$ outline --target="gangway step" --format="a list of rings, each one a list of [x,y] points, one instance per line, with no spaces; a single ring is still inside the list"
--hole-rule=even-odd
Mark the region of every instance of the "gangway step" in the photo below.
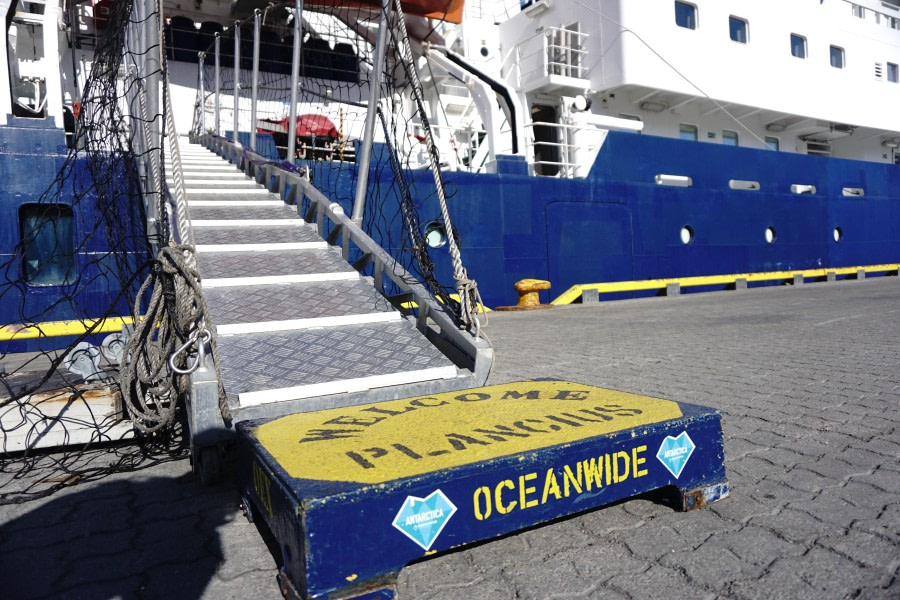
[[[255,279],[293,275],[312,275],[349,274],[349,279],[359,279],[359,274],[347,262],[343,260],[339,251],[329,247],[323,250],[285,250],[274,252],[251,251],[247,252],[221,252],[201,253],[198,258],[203,276],[202,285],[212,287],[216,281],[223,278],[234,279],[246,278],[246,284],[253,284]]]
[[[336,327],[284,332],[226,336],[219,337],[218,346],[223,382],[230,398],[240,407],[338,394],[436,379],[451,379],[458,376],[457,369],[409,323],[402,319],[396,322],[375,323],[346,327]]]
[[[270,530],[277,542],[280,582],[287,598],[393,598],[398,571],[410,562],[657,490],[681,510],[695,509],[728,496],[720,414],[708,408],[561,381],[515,383],[287,416],[272,420],[245,421],[239,425],[238,478],[248,516]]]
[[[270,243],[287,243],[296,242],[305,243],[322,242],[321,238],[313,227],[298,219],[277,221],[266,225],[258,225],[254,226],[246,225],[238,227],[230,226],[202,226],[197,220],[193,224],[193,233],[197,244],[245,244],[250,245]]]
[[[400,316],[383,296],[377,293],[371,283],[362,278],[355,278],[350,280],[325,282],[295,283],[276,285],[249,285],[229,287],[215,287],[204,290],[204,298],[209,309],[215,316],[219,334],[229,334],[239,325],[293,322],[320,323],[325,327],[329,322],[340,323],[340,318],[347,317],[373,316],[372,321],[379,315],[388,315],[399,320]],[[274,324],[269,331],[276,331]]]

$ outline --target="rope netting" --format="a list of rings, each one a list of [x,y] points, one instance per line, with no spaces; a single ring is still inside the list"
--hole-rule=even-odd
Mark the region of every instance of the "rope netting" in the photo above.
[[[95,479],[116,471],[140,468],[186,454],[180,422],[155,435],[138,435],[139,444],[112,444],[135,436],[128,414],[130,399],[121,394],[118,381],[122,355],[131,329],[143,279],[163,268],[155,253],[170,240],[162,137],[166,131],[157,91],[166,71],[160,42],[161,22],[159,5],[126,1],[111,2],[108,15],[94,24],[103,27],[87,40],[68,12],[67,47],[59,49],[72,55],[71,73],[64,72],[71,104],[66,109],[67,150],[56,157],[38,157],[29,181],[34,197],[18,206],[14,246],[0,257],[0,445],[0,503],[25,501],[79,481]]]
[[[348,215],[352,213],[359,167],[356,161],[361,150],[371,86],[379,86],[378,123],[375,128],[363,228],[397,259],[397,263],[425,285],[464,327],[477,329],[478,293],[461,264],[458,233],[450,220],[454,185],[444,169],[452,152],[454,165],[467,162],[469,149],[455,144],[450,131],[437,132],[429,120],[430,114],[444,109],[436,102],[427,101],[417,74],[416,59],[406,35],[407,23],[414,22],[424,28],[426,39],[438,22],[413,17],[405,19],[398,1],[388,11],[388,41],[382,73],[375,73],[375,44],[383,12],[376,6],[327,0],[304,1],[301,22],[301,43],[295,124],[290,125],[291,91],[291,59],[294,40],[294,2],[271,5],[259,14],[258,83],[255,110],[252,100],[255,15],[218,31],[218,56],[215,33],[205,41],[201,71],[203,97],[198,99],[193,134],[212,132],[234,139],[235,106],[237,110],[237,142],[249,148],[253,129],[256,133],[254,151],[274,161],[288,160],[307,171],[314,185],[333,201],[342,205]],[[296,154],[288,158],[288,135],[295,135]],[[436,230],[439,241],[430,247],[425,235]]]

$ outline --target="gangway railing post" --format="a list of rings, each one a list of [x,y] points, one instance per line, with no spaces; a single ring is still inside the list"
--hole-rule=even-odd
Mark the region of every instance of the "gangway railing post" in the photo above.
[[[199,73],[199,81],[200,103],[199,109],[200,113],[199,118],[201,135],[206,133],[205,107],[206,103],[205,74],[205,65],[206,51],[198,53]]]
[[[296,132],[297,104],[301,50],[303,0],[295,0],[295,5],[293,25],[293,45],[291,73],[291,88],[289,114],[289,120],[286,128],[287,144],[286,160],[293,164],[296,154]]]
[[[238,136],[239,128],[240,84],[240,67],[241,63],[240,48],[240,21],[235,21],[234,28],[234,71],[233,94],[233,141],[236,146],[240,147],[239,134]]]
[[[159,8],[154,12],[149,5],[144,7],[143,12],[145,33],[144,31],[145,48],[151,49],[146,55],[145,69],[142,74],[145,78],[144,94],[146,98],[147,115],[150,120],[151,143],[150,152],[151,183],[150,188],[154,198],[158,198],[164,184],[159,180],[162,169],[161,159],[163,126],[161,120],[157,115],[161,115],[160,97],[162,89],[162,70],[164,46],[164,39],[162,35],[161,18],[162,5],[158,4]]]
[[[251,101],[250,134],[250,148],[257,153],[256,140],[256,131],[259,73],[260,33],[261,10],[255,8],[254,15],[254,29],[253,52],[252,68]]]
[[[215,67],[214,82],[214,91],[215,95],[214,104],[214,127],[216,136],[221,135],[220,120],[220,89],[221,85],[220,66],[220,33],[216,32],[214,40],[214,63]]]
[[[365,205],[368,178],[377,109],[380,95],[380,89],[389,21],[392,0],[382,0],[382,12],[379,25],[374,52],[373,73],[366,116],[365,126],[359,163],[357,184],[351,220],[358,225],[362,224]]]

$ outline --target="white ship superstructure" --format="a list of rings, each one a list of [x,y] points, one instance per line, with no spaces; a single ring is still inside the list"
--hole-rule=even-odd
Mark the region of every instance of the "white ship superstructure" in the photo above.
[[[900,160],[900,0],[799,0],[788,2],[749,0],[721,1],[641,0],[528,0],[498,28],[503,77],[518,92],[520,101],[535,122],[545,122],[570,133],[573,125],[589,129],[592,123],[609,124],[596,116],[641,121],[643,133],[706,142],[899,164]],[[567,146],[545,143],[547,138],[568,139],[540,124],[535,131],[538,161],[566,163]],[[559,148],[563,156],[546,156]]]

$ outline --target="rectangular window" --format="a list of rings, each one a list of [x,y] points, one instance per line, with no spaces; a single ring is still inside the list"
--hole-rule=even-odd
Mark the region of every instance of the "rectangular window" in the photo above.
[[[620,113],[617,117],[624,119],[639,122],[643,121],[639,116],[628,114]],[[641,131],[637,131],[633,133],[639,133],[640,135]],[[631,132],[631,130],[626,130],[624,131]]]
[[[831,45],[830,48],[830,58],[831,66],[837,68],[844,68],[844,49],[836,46]]]
[[[739,139],[737,131],[723,130],[722,135],[723,144],[729,146],[739,146]]]
[[[691,29],[697,29],[697,8],[693,5],[685,2],[675,1],[675,16],[676,24],[680,27]]]
[[[73,212],[71,206],[60,204],[24,204],[19,211],[19,221],[23,252],[23,273],[27,282],[33,285],[61,285],[70,282],[74,275],[74,259]]]
[[[780,148],[780,142],[779,138],[771,136],[765,136],[765,143],[768,148],[777,152]]]
[[[746,20],[733,16],[729,16],[730,39],[733,41],[745,44],[748,42],[748,23]]]
[[[791,34],[790,38],[791,46],[791,54],[795,57],[805,59],[806,55],[807,46],[805,37],[795,34]]]
[[[685,124],[680,124],[679,138],[683,140],[694,141],[698,141],[698,130],[697,126],[693,125]]]
[[[887,81],[896,83],[900,82],[900,68],[898,68],[898,64],[888,62],[887,65]]]
[[[859,5],[855,4],[851,4],[852,10],[853,15],[859,18],[865,18],[865,8]]]

